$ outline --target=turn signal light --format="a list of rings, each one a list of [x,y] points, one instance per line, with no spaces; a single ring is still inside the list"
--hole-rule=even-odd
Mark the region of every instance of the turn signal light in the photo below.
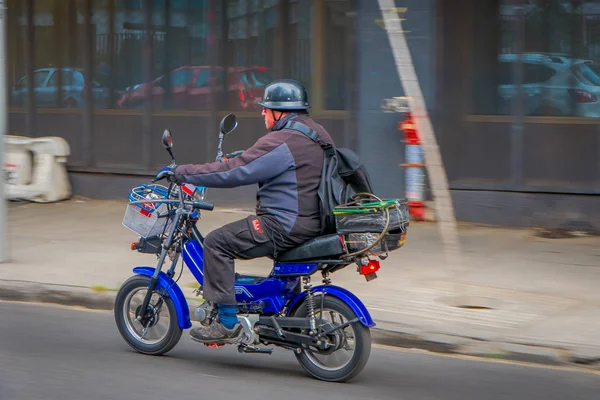
[[[370,260],[368,264],[366,265],[361,265],[360,268],[360,274],[363,275],[368,275],[376,272],[380,269],[380,265],[379,261],[375,260]]]

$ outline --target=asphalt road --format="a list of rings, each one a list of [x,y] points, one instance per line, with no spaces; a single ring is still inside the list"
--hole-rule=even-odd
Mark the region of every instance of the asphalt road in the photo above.
[[[307,376],[290,352],[278,349],[271,355],[241,355],[232,346],[213,350],[190,340],[185,331],[179,344],[166,356],[154,357],[137,354],[122,340],[114,324],[112,313],[30,304],[0,302],[0,400],[36,400],[51,399],[70,400],[119,399],[214,399],[218,400],[241,399],[328,399],[460,400],[469,399],[496,400],[597,400],[600,395],[600,374],[449,357],[410,352],[374,348],[369,363],[361,375],[349,383],[341,384],[320,382]]]

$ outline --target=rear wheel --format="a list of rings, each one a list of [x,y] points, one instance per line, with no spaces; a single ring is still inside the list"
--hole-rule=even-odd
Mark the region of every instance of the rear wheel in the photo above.
[[[371,346],[370,330],[358,321],[328,335],[329,341],[333,346],[326,350],[322,350],[314,348],[302,349],[300,354],[296,353],[296,357],[304,369],[314,377],[321,380],[335,382],[342,382],[349,381],[360,373],[366,365],[370,356]],[[320,299],[316,301],[318,306],[315,312],[317,322],[317,328],[326,324],[329,328],[333,326],[339,326],[357,317],[350,307],[336,297],[326,295],[323,301],[323,309],[321,314]],[[295,314],[296,317],[306,317],[308,313],[305,301],[298,309]]]
[[[130,278],[121,287],[115,299],[114,314],[117,326],[121,335],[130,346],[140,353],[152,355],[161,355],[169,351],[177,344],[181,337],[182,331],[178,324],[176,311],[171,299],[160,294],[155,291],[150,300],[146,317],[141,321],[137,319],[140,314],[143,301],[148,289],[150,278],[145,276],[138,275]]]

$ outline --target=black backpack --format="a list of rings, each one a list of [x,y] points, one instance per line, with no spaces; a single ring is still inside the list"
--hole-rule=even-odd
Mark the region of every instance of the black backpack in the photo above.
[[[321,235],[335,233],[336,228],[333,211],[336,206],[349,202],[356,193],[373,193],[372,185],[366,169],[355,152],[346,148],[336,148],[332,145],[321,140],[316,131],[301,122],[290,120],[284,125],[284,129],[290,129],[300,132],[322,147],[325,154],[318,194],[320,202]]]

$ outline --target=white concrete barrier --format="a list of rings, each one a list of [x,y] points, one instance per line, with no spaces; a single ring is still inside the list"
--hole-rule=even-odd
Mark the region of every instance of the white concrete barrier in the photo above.
[[[11,186],[18,185],[18,186],[30,184],[32,175],[32,153],[26,148],[31,138],[19,136],[6,136],[4,147],[4,161],[5,183]]]
[[[71,197],[71,189],[66,168],[67,156],[71,153],[68,144],[62,137],[50,137],[32,138],[19,136],[5,135],[5,186],[6,198],[11,200],[20,199],[29,200],[35,202],[54,202]]]

